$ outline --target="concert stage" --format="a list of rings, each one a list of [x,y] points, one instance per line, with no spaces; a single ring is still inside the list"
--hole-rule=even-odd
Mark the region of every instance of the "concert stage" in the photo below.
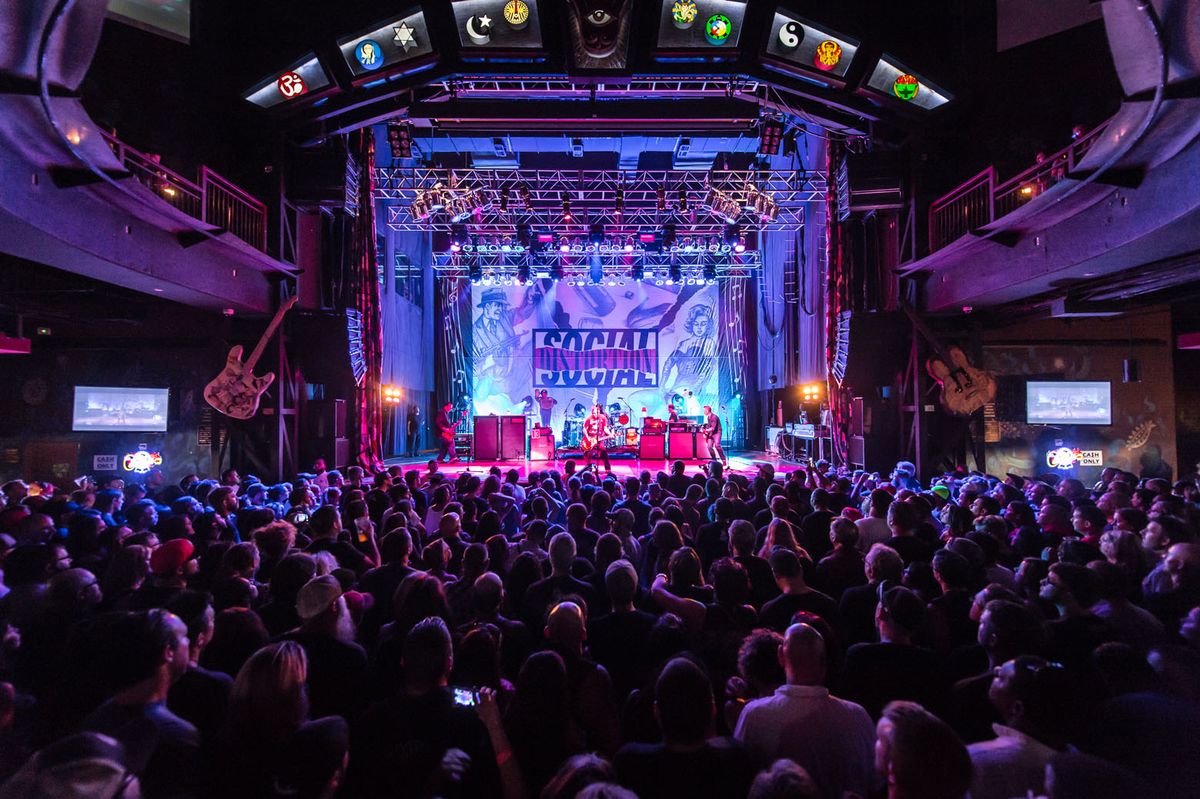
[[[567,459],[551,461],[531,461],[526,459],[503,461],[473,461],[463,460],[453,463],[439,465],[439,471],[455,476],[465,471],[486,474],[492,466],[498,466],[503,472],[516,468],[524,481],[530,471],[543,471],[549,469],[562,469]],[[727,473],[735,473],[752,477],[756,475],[759,464],[768,463],[775,467],[777,473],[794,469],[796,465],[769,453],[758,451],[740,451],[728,453]],[[669,472],[672,461],[668,459],[647,460],[610,457],[613,474],[620,478],[639,475],[644,469],[654,473],[661,471]],[[428,458],[390,458],[385,461],[387,466],[396,465],[424,470],[427,463],[436,453],[431,452]],[[685,461],[689,475],[700,468],[704,461]],[[578,470],[584,465],[582,459],[575,458]],[[603,469],[603,465],[597,462],[597,468]]]

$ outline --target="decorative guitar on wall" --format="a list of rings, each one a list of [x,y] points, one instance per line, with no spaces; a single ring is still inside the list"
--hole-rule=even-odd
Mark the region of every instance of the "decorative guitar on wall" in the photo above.
[[[976,412],[995,399],[997,388],[995,378],[988,372],[973,366],[961,348],[953,345],[947,346],[924,323],[906,303],[903,308],[917,329],[936,351],[936,357],[930,357],[925,368],[941,388],[940,399],[942,406],[948,413],[965,416]]]
[[[261,376],[256,376],[253,371],[269,340],[280,324],[286,312],[296,304],[298,297],[294,296],[284,301],[279,308],[249,357],[243,363],[242,358],[243,347],[237,344],[230,349],[224,369],[204,389],[204,397],[210,406],[221,413],[239,420],[248,420],[257,413],[262,395],[275,379],[275,372],[268,372]]]

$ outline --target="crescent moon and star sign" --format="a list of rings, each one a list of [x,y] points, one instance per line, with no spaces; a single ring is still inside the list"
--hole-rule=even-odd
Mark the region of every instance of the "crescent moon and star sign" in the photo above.
[[[481,46],[486,45],[490,42],[493,29],[493,22],[490,16],[485,13],[472,15],[467,20],[465,26],[466,33],[472,44]]]

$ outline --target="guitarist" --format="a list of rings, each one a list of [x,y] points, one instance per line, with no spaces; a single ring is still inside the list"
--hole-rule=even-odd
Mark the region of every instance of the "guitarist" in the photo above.
[[[434,419],[434,428],[439,441],[439,449],[438,462],[452,463],[459,460],[454,450],[455,430],[462,421],[451,423],[450,418],[450,413],[453,407],[452,403],[446,402]]]
[[[720,419],[712,410],[711,406],[705,405],[703,409],[704,421],[701,432],[708,446],[710,452],[715,458],[720,460],[723,466],[727,466],[727,460],[721,444],[723,431]]]
[[[611,434],[609,430],[608,419],[604,414],[602,405],[596,403],[592,408],[591,414],[584,420],[581,446],[585,455],[585,468],[590,467],[597,453],[603,462],[606,471],[611,472],[611,467],[607,450],[607,444]]]

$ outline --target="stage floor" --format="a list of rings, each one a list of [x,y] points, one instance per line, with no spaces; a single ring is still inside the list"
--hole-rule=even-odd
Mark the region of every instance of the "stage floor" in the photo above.
[[[550,469],[562,469],[566,459],[553,461],[510,460],[506,461],[475,461],[461,460],[455,463],[439,464],[439,471],[455,476],[463,472],[487,473],[494,464],[503,470],[517,469],[523,480],[529,472]],[[795,465],[781,460],[778,456],[758,451],[727,452],[729,465],[726,471],[754,477],[760,463],[769,463],[775,466],[778,474],[780,468],[790,471]],[[638,475],[645,469],[653,473],[670,470],[671,459],[646,460],[614,457],[610,459],[613,473],[619,477]],[[423,458],[390,458],[385,461],[387,466],[396,465],[424,469],[434,452]],[[685,461],[689,475],[698,470],[704,461]],[[582,468],[583,460],[575,457],[577,468]],[[597,466],[602,469],[602,463]]]

